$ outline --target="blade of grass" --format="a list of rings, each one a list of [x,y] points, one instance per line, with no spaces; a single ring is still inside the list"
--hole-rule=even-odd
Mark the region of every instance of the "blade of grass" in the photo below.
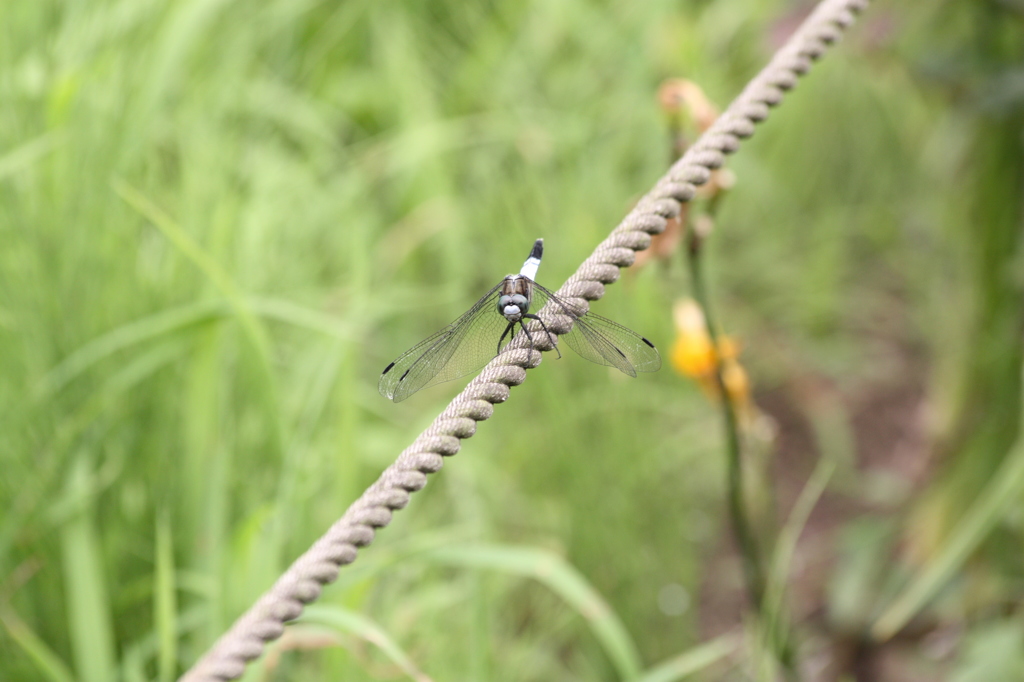
[[[158,653],[158,679],[162,682],[173,680],[176,675],[178,625],[177,620],[176,577],[172,535],[167,510],[158,517],[156,528],[155,586],[154,593],[154,611],[159,642]]]
[[[784,604],[787,578],[799,538],[812,512],[836,469],[836,457],[826,455],[820,459],[800,494],[790,513],[789,518],[778,536],[772,558],[765,598],[765,605],[762,615],[764,619],[764,638],[770,651],[776,651],[780,645],[775,643],[782,637],[789,636],[789,626],[784,620],[787,614]]]
[[[1010,454],[949,536],[948,540],[931,562],[924,566],[895,600],[872,625],[870,632],[874,640],[882,642],[888,640],[903,628],[949,581],[994,527],[1008,508],[1019,500],[1019,494],[1024,485],[1024,437],[1020,437]]]
[[[112,183],[114,189],[123,200],[160,230],[175,247],[202,272],[215,287],[229,302],[259,357],[267,389],[273,391],[274,385],[271,363],[270,343],[262,326],[253,313],[241,290],[225,270],[186,232],[168,215],[137,190],[119,179],[115,179]]]
[[[740,639],[733,635],[724,635],[688,650],[651,668],[636,680],[639,682],[673,682],[681,680],[705,669],[730,655],[736,651],[740,644]]]
[[[271,344],[263,326],[253,311],[242,290],[223,267],[172,218],[140,192],[119,178],[111,182],[116,193],[130,206],[159,229],[170,242],[203,273],[217,291],[227,299],[257,357],[256,365],[264,413],[270,432],[270,446],[280,461],[287,458],[280,400],[272,363]],[[192,410],[188,421],[195,424],[197,429],[188,452],[187,476],[194,481],[206,481],[188,486],[193,493],[205,492],[202,496],[212,510],[207,515],[223,520],[223,511],[228,508],[228,488],[215,482],[231,469],[226,450],[214,465],[219,476],[205,478],[207,468],[200,459],[214,446],[217,423],[211,421],[209,412]],[[196,397],[203,394],[206,401],[210,400],[216,384],[213,372],[216,349],[223,340],[210,337],[205,344],[205,361],[190,374],[193,402],[204,402]],[[259,565],[271,572],[276,571],[281,548],[285,540],[287,522],[283,520],[270,528]],[[289,507],[279,507],[285,516],[293,510]],[[286,475],[281,477],[282,486],[291,479]],[[198,509],[193,503],[189,508]]]
[[[159,658],[159,632],[151,630],[142,634],[139,638],[125,645],[119,672],[119,679],[125,682],[151,682],[153,675],[146,670],[152,670],[151,660]],[[175,614],[174,624],[177,629],[176,635],[178,638],[200,630],[209,620],[207,613],[208,605],[203,605],[189,608]],[[187,580],[181,572],[176,577],[179,585],[183,587],[187,584]],[[193,590],[200,595],[206,590]]]
[[[371,619],[359,613],[333,606],[322,606],[310,605],[304,611],[299,623],[317,623],[330,626],[366,641],[376,646],[394,663],[402,669],[409,677],[418,682],[429,682],[430,678],[417,667],[410,658],[386,631]]]
[[[536,548],[492,545],[471,545],[430,551],[422,556],[436,562],[468,568],[479,568],[499,571],[536,579],[557,594],[583,616],[619,674],[620,679],[633,680],[639,676],[641,669],[640,657],[635,645],[624,625],[611,608],[578,571],[559,556]]]
[[[8,605],[0,605],[0,622],[12,640],[19,645],[26,654],[36,665],[40,674],[40,679],[48,680],[52,682],[75,682],[75,676],[62,659],[47,645],[45,641],[22,621]]]
[[[165,310],[122,326],[87,343],[69,355],[45,375],[36,387],[36,395],[42,400],[56,393],[95,364],[126,348],[223,317],[229,312],[227,306],[223,300],[210,300]]]
[[[124,325],[87,343],[69,355],[46,374],[36,387],[35,395],[42,400],[56,393],[94,365],[120,351],[165,335],[178,332],[226,317],[230,311],[229,301],[218,299],[198,302],[165,310]],[[352,339],[352,329],[335,318],[301,306],[289,301],[267,298],[248,298],[248,307],[263,317],[341,339]]]
[[[16,174],[46,155],[63,139],[60,133],[51,132],[39,136],[0,156],[0,182]]]
[[[179,344],[169,343],[157,346],[133,360],[117,372],[109,375],[100,387],[83,404],[59,423],[45,449],[57,453],[69,452],[73,442],[102,414],[112,415],[117,412],[117,400],[121,394],[136,386],[181,355]],[[44,513],[47,525],[59,526],[76,513],[79,500],[66,495],[55,499],[47,499],[46,491],[59,480],[61,473],[67,466],[67,456],[44,459],[36,468],[36,476],[22,485],[0,521],[0,563],[11,552],[18,530],[24,527],[33,515]],[[112,479],[106,478],[106,484],[113,483]]]
[[[100,542],[92,517],[92,497],[88,494],[91,487],[86,455],[79,455],[69,471],[66,487],[69,495],[78,497],[83,501],[77,514],[66,523],[60,532],[62,549],[63,569],[68,609],[68,631],[72,644],[77,678],[85,682],[102,682],[114,679],[116,654],[114,647],[115,640],[109,608],[112,602],[108,599]]]

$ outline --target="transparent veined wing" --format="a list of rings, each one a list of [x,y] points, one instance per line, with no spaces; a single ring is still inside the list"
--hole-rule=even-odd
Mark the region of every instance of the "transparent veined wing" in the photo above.
[[[495,356],[498,341],[509,322],[496,310],[501,282],[486,294],[464,314],[446,327],[422,341],[401,355],[384,370],[379,380],[378,387],[380,394],[396,402],[400,402],[425,387],[455,379],[478,370]]]
[[[494,287],[463,315],[446,327],[414,346],[385,368],[377,385],[381,394],[398,403],[423,388],[464,376],[481,368],[500,351],[498,344],[510,322],[497,310],[497,301],[501,293],[503,282]],[[628,328],[567,301],[532,280],[528,280],[533,288],[531,311],[542,311],[545,322],[555,334],[571,325],[571,330],[561,336],[576,353],[591,362],[614,367],[634,378],[638,372],[654,372],[661,367],[661,358],[653,343]],[[504,341],[509,344],[522,330],[518,322]],[[533,333],[542,333],[541,325],[530,322]]]
[[[595,363],[614,367],[634,378],[638,372],[654,372],[661,368],[660,354],[650,341],[628,328],[613,321],[585,310],[581,307],[563,299],[541,285],[534,283],[533,311],[539,312],[544,309],[542,317],[551,320],[555,328],[560,327],[555,318],[565,315],[574,322],[571,331],[559,337],[580,356]]]

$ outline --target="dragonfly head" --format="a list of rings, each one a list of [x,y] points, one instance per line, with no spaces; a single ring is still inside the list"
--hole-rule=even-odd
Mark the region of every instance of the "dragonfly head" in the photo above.
[[[509,322],[519,322],[528,312],[532,297],[532,285],[530,279],[517,275],[508,275],[503,282],[500,295],[497,304],[498,312],[504,316]]]
[[[507,319],[511,322],[518,322],[528,312],[529,306],[529,299],[524,295],[516,293],[511,295],[503,295],[498,298],[498,311]]]

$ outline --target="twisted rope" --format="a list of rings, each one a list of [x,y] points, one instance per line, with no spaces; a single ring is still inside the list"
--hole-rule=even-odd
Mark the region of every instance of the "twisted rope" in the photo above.
[[[372,543],[376,530],[389,524],[393,512],[408,505],[410,494],[425,487],[428,475],[441,469],[445,457],[457,454],[461,441],[474,435],[477,423],[493,415],[493,405],[508,400],[510,388],[524,382],[527,370],[540,363],[540,353],[528,348],[514,346],[491,361],[381,476],[307,552],[294,562],[275,584],[250,608],[182,678],[181,682],[208,682],[236,679],[243,674],[246,662],[261,656],[265,643],[282,636],[285,622],[299,618],[304,606],[320,597],[322,586],[335,580],[341,566],[354,562],[359,549]],[[725,155],[734,152],[742,139],[752,136],[755,124],[767,119],[770,107],[777,105],[818,57],[854,22],[854,13],[866,7],[868,0],[824,0],[716,121],[669,170],[556,293],[581,305],[602,298],[605,285],[617,280],[620,268],[633,264],[635,252],[649,247],[651,236],[664,230],[667,218],[679,215],[682,203],[692,199],[697,186],[709,181],[710,171],[723,165]]]

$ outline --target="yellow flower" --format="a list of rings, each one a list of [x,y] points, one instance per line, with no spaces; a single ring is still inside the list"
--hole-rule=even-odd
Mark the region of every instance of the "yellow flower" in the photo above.
[[[731,337],[720,335],[716,349],[708,333],[703,313],[699,305],[691,299],[682,299],[674,306],[674,313],[677,335],[670,352],[670,362],[677,372],[696,381],[710,399],[717,400],[720,395],[715,371],[720,364],[722,371],[722,378],[727,393],[740,412],[746,412],[750,405],[750,384],[748,376],[738,360],[739,344]]]

